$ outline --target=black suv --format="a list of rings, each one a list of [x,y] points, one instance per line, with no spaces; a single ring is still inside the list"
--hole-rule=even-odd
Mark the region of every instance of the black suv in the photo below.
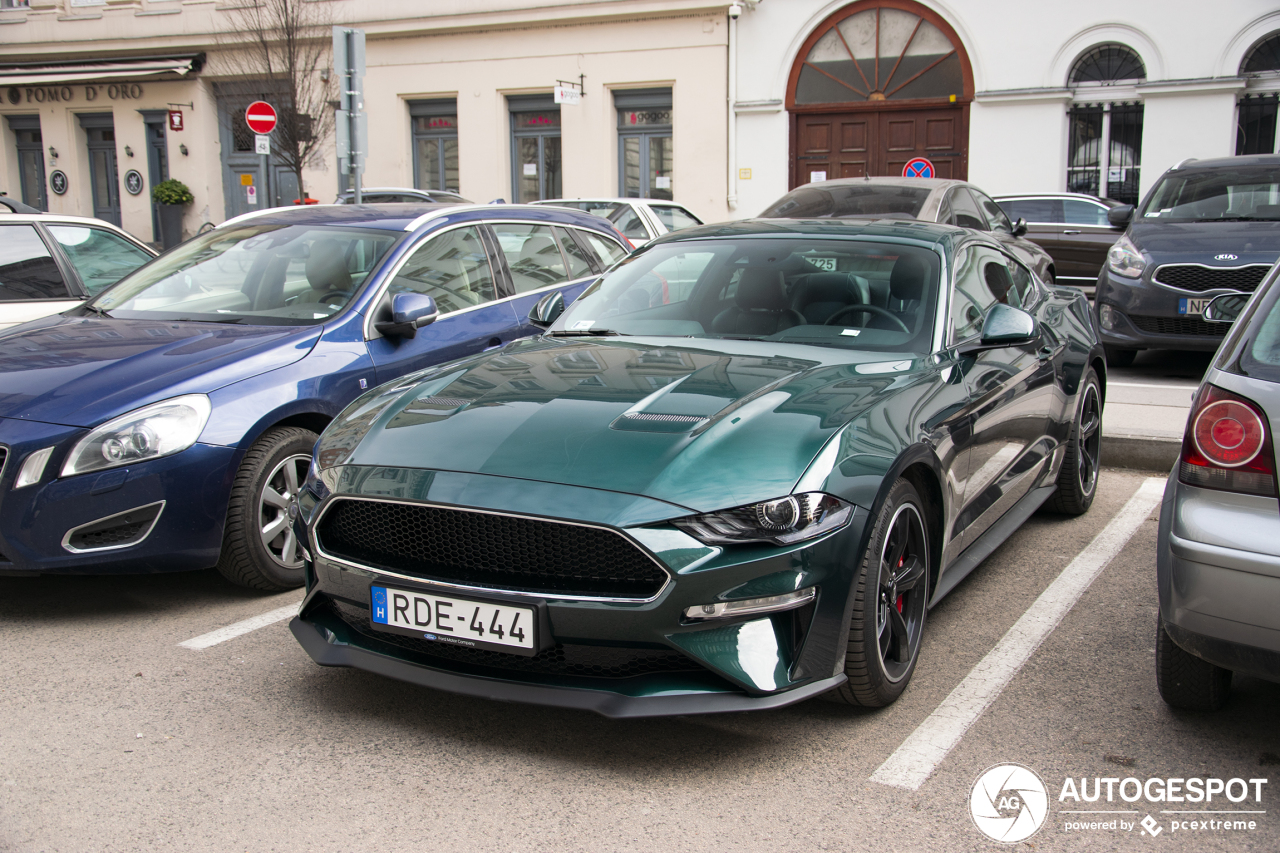
[[[1110,209],[1108,216],[1114,226],[1128,226],[1126,233],[1115,243],[1097,280],[1095,312],[1109,363],[1122,367],[1132,362],[1139,349],[1215,350],[1231,325],[1204,321],[1203,308],[1215,296],[1230,292],[1252,293],[1280,255],[1280,155],[1251,155],[1208,160],[1186,160],[1163,174],[1138,211],[1127,205]]]

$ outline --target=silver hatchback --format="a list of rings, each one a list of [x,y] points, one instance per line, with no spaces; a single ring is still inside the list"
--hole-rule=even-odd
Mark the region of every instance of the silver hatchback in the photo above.
[[[1193,710],[1216,710],[1227,701],[1233,672],[1280,682],[1280,502],[1277,498],[1276,438],[1280,427],[1280,266],[1272,267],[1253,297],[1239,293],[1216,298],[1205,312],[1207,322],[1235,322],[1195,395],[1178,464],[1168,480],[1161,511],[1157,556],[1159,619],[1156,652],[1157,684],[1163,700],[1171,706]]]

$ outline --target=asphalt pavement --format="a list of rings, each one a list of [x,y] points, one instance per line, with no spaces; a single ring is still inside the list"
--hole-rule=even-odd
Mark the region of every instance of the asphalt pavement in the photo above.
[[[229,586],[213,572],[134,577],[0,579],[0,850],[7,851],[626,851],[988,851],[1006,848],[981,833],[969,807],[974,781],[994,764],[1019,763],[1038,773],[1047,790],[1042,828],[1022,844],[1035,850],[1280,850],[1280,814],[1273,814],[1272,768],[1280,765],[1280,685],[1239,677],[1228,708],[1214,714],[1174,713],[1156,695],[1153,661],[1156,613],[1153,564],[1160,479],[1107,468],[1093,509],[1082,518],[1036,515],[930,614],[919,669],[899,703],[880,711],[857,711],[818,701],[771,712],[632,721],[455,696],[351,671],[319,668],[293,642],[282,616],[301,594],[256,595]],[[1166,803],[1059,799],[1068,777],[1075,781],[1181,778],[1262,779],[1261,802]],[[1218,821],[1225,816],[1167,814],[1212,809],[1253,829],[1176,829],[1173,821]],[[1067,829],[1115,820],[1117,828]]]
[[[1209,367],[1213,354],[1162,350],[1140,352],[1132,365],[1125,368],[1109,368],[1103,418],[1103,445],[1102,460],[1104,465],[1167,473],[1178,458],[1191,401],[1191,396]]]

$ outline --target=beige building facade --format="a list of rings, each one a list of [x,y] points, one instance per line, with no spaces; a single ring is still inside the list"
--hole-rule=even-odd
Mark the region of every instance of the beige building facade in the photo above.
[[[369,152],[362,185],[451,189],[474,201],[636,194],[674,198],[708,221],[726,218],[727,5],[685,0],[565,0],[537,8],[520,2],[306,0],[324,4],[335,22],[367,32],[365,108],[369,121]],[[195,198],[184,216],[184,233],[266,205],[292,204],[301,195],[296,177],[273,157],[264,173],[242,113],[254,90],[237,71],[230,30],[236,20],[224,4],[198,0],[2,0],[0,7],[0,192],[51,211],[105,218],[146,240],[159,241],[158,222],[149,194],[154,183],[170,176],[187,184]],[[331,135],[302,173],[306,195],[328,204],[345,188]],[[582,91],[578,104],[555,103],[552,92],[559,81]]]

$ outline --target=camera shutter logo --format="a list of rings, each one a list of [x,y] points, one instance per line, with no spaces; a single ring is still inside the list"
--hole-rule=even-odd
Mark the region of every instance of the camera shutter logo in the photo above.
[[[982,773],[974,783],[970,797],[970,814],[977,828],[991,839],[1005,843],[1018,843],[1034,835],[1042,826],[1047,818],[1049,807],[1048,793],[1043,781],[1035,771],[1019,764],[1002,764],[993,766]]]

